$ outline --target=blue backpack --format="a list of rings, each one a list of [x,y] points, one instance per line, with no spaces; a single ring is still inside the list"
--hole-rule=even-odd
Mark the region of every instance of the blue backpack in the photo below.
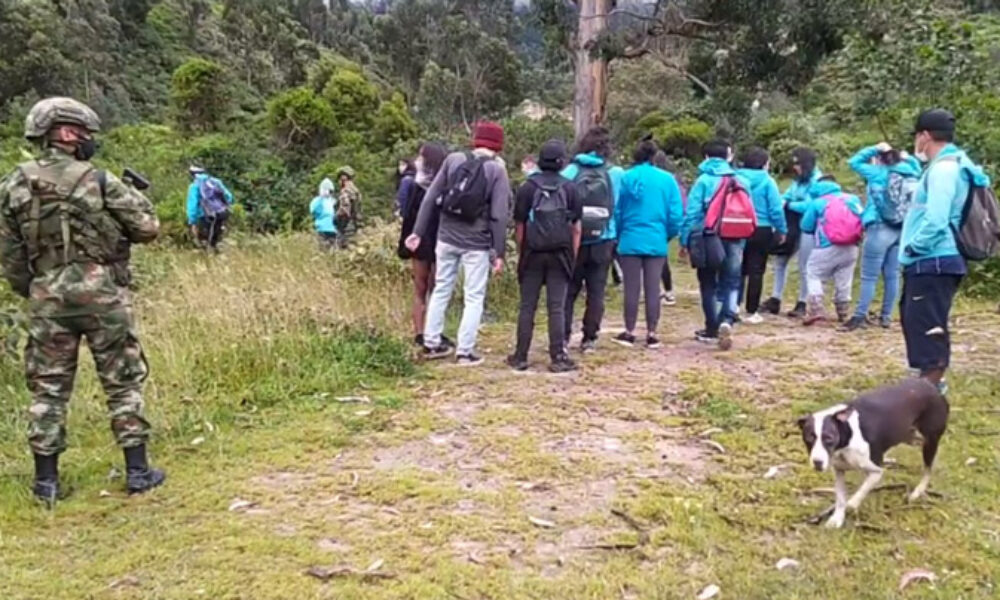
[[[199,183],[198,189],[199,197],[199,201],[204,217],[208,219],[214,219],[227,216],[229,212],[229,206],[224,189],[219,181],[212,177],[205,177]]]

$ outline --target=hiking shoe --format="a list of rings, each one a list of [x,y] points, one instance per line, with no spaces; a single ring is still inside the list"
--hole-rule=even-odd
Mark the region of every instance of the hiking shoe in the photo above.
[[[880,327],[884,329],[890,329],[892,325],[892,322],[891,318],[880,318],[879,323]]]
[[[32,489],[33,496],[49,509],[53,508],[60,496],[60,490],[58,480],[39,480],[35,479]]]
[[[597,339],[584,339],[581,343],[580,351],[584,354],[592,354],[596,352],[597,346]]]
[[[713,334],[705,330],[700,330],[695,333],[695,339],[702,343],[711,344],[715,344],[719,341],[719,337],[717,333]]]
[[[165,482],[166,476],[164,470],[149,468],[145,444],[123,449],[126,467],[126,487],[129,495],[141,494],[161,485]]]
[[[424,346],[423,353],[423,358],[426,360],[438,360],[450,356],[454,349],[453,347],[442,343],[435,347]]]
[[[867,328],[867,320],[863,317],[853,316],[841,327],[841,331],[848,332],[854,331],[859,329],[863,329]]]
[[[842,302],[840,303],[835,303],[835,310],[838,318],[838,322],[843,323],[848,319],[850,303]]]
[[[456,346],[454,342],[449,338],[445,335],[442,334],[440,337],[441,342],[440,343],[441,345],[449,347],[454,349]]]
[[[478,366],[484,362],[483,358],[473,352],[465,354],[460,354],[456,356],[456,365],[465,367]]]
[[[618,344],[629,348],[634,347],[636,339],[635,336],[626,332],[621,333],[612,340]]]
[[[564,354],[558,357],[550,364],[549,371],[556,374],[572,372],[578,370],[577,364]]]
[[[728,323],[724,323],[719,327],[718,340],[719,348],[724,351],[727,351],[731,349],[733,344],[732,334],[733,330],[733,326]]]
[[[658,349],[662,347],[660,340],[654,335],[648,335],[646,341],[646,345],[648,349]]]
[[[527,371],[529,367],[529,363],[526,359],[520,358],[513,354],[510,354],[506,359],[506,363],[509,367],[515,371],[519,372],[523,372]]]
[[[673,291],[669,291],[661,294],[661,299],[664,305],[668,306],[672,306],[676,305],[676,297]]]
[[[781,302],[778,298],[771,297],[766,300],[761,306],[761,310],[766,313],[769,313],[775,315],[779,315],[781,307]]]
[[[764,322],[764,318],[758,313],[752,313],[747,316],[745,321],[749,324],[754,325],[761,324]]]
[[[805,316],[807,311],[807,307],[805,302],[797,302],[793,310],[786,314],[791,318],[801,318]]]
[[[417,346],[423,347],[424,345],[424,338],[423,334],[416,334],[414,338],[414,344]]]
[[[58,454],[46,456],[34,454],[35,477],[32,489],[32,494],[48,508],[53,508],[56,502],[60,497],[60,490],[58,474]]]

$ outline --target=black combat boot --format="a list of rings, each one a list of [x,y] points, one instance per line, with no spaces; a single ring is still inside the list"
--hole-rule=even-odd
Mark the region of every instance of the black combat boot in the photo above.
[[[58,454],[54,454],[49,456],[44,456],[34,453],[35,475],[34,485],[32,489],[34,496],[44,503],[50,508],[54,505],[59,496],[58,465]]]
[[[130,495],[143,493],[163,484],[166,478],[165,471],[158,469],[149,468],[145,444],[124,449],[124,453],[126,465],[126,480],[127,490]]]

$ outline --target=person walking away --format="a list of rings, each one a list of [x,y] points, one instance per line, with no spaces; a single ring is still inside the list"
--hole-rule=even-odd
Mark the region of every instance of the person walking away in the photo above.
[[[658,168],[667,172],[673,176],[679,187],[681,195],[682,205],[682,211],[686,206],[687,198],[685,186],[678,175],[676,166],[666,153],[662,150],[658,150],[651,163]],[[673,280],[670,264],[669,255],[667,259],[664,263],[661,279],[663,286],[663,293],[660,295],[664,305],[668,306],[672,306],[676,305],[676,295],[674,291]]]
[[[949,317],[955,293],[967,271],[966,258],[982,259],[983,255],[975,256],[969,247],[958,244],[967,225],[987,224],[987,218],[976,221],[963,220],[963,211],[984,206],[979,201],[990,187],[990,180],[954,142],[955,118],[949,111],[934,109],[919,114],[914,130],[914,155],[923,162],[929,163],[919,182],[915,198],[904,220],[901,238],[900,262],[903,268],[903,286],[901,306],[901,320],[909,367],[947,393],[945,375],[950,363],[950,342]],[[995,228],[996,204],[992,199],[993,223]]]
[[[624,170],[608,162],[612,151],[610,132],[604,127],[594,127],[586,132],[577,145],[577,153],[569,165],[563,170],[562,175],[575,182],[577,198],[582,208],[582,239],[567,297],[565,315],[566,323],[565,332],[567,344],[572,333],[574,305],[581,291],[586,287],[586,306],[583,318],[581,352],[594,353],[605,310],[605,299],[608,275],[614,259],[617,234],[615,211],[619,198]]]
[[[28,341],[24,356],[27,384],[31,394],[28,441],[34,456],[35,472],[32,495],[51,506],[62,497],[57,459],[66,449],[67,407],[73,388],[81,339],[85,338],[96,365],[97,374],[108,399],[112,433],[124,451],[126,490],[131,494],[143,493],[165,482],[165,472],[149,467],[146,448],[151,428],[143,413],[142,385],[149,370],[136,334],[130,292],[118,269],[120,243],[149,243],[157,237],[160,226],[152,203],[136,189],[108,172],[96,170],[90,161],[96,149],[94,136],[100,131],[100,120],[93,110],[75,99],[55,97],[40,101],[31,108],[26,120],[25,137],[41,149],[36,159],[21,164],[0,182],[0,265],[14,292],[28,300]]]
[[[660,281],[668,256],[669,242],[679,234],[683,215],[683,209],[680,188],[673,175],[652,165],[652,161],[657,151],[655,141],[640,141],[634,154],[634,166],[627,171],[622,179],[621,196],[616,208],[615,218],[618,228],[618,255],[623,270],[625,331],[615,338],[616,343],[629,347],[634,346],[636,339],[634,335],[638,313],[640,289],[645,296],[646,338],[647,348],[654,349],[661,346],[657,331],[660,314]]]
[[[395,216],[402,219],[407,211],[406,203],[412,191],[412,187],[416,173],[416,168],[414,162],[404,158],[402,158],[398,161],[396,173],[396,199]]]
[[[346,248],[350,243],[360,227],[360,223],[362,211],[361,207],[362,197],[360,190],[355,185],[356,172],[349,166],[341,166],[336,175],[339,186],[336,220],[340,246]]]
[[[337,231],[334,220],[336,200],[333,198],[334,184],[329,178],[324,178],[319,186],[318,195],[310,202],[310,213],[314,220],[314,227],[316,231],[320,249],[328,251],[336,247],[337,239]]]
[[[813,245],[813,234],[801,231],[800,222],[810,197],[810,188],[823,175],[817,164],[817,156],[814,150],[802,147],[793,150],[792,157],[795,179],[783,195],[782,200],[788,233],[784,242],[772,249],[771,254],[775,256],[775,276],[772,295],[762,306],[763,310],[775,315],[780,314],[782,300],[789,272],[789,266],[793,257],[798,256],[799,278],[800,282],[798,299],[792,311],[788,313],[788,317],[799,318],[805,315],[807,294],[806,269],[809,254]]]
[[[192,180],[188,190],[186,205],[187,220],[193,236],[206,250],[217,251],[226,231],[226,226],[233,201],[233,195],[221,180],[212,176],[202,167],[193,165],[188,169]]]
[[[849,161],[849,166],[867,182],[867,202],[862,217],[865,235],[861,253],[861,285],[860,298],[853,315],[842,328],[847,332],[867,327],[869,308],[874,298],[880,273],[884,282],[883,300],[879,318],[880,325],[884,328],[890,327],[892,314],[899,292],[899,245],[904,218],[916,192],[921,169],[920,162],[906,153],[893,148],[885,142],[859,150]]]
[[[732,337],[743,258],[745,240],[751,237],[756,226],[755,212],[749,194],[749,183],[740,177],[730,165],[733,155],[732,147],[728,141],[716,139],[706,144],[703,149],[705,159],[699,166],[699,176],[692,187],[681,230],[681,243],[697,270],[702,306],[705,318],[705,328],[696,332],[695,338],[704,343],[716,343],[723,351],[732,348]],[[717,302],[720,287],[725,302]],[[736,230],[731,234],[723,228]]]
[[[533,334],[535,314],[542,286],[546,287],[549,338],[550,372],[563,373],[576,370],[576,365],[567,355],[564,340],[566,294],[573,271],[575,257],[580,247],[582,209],[576,197],[576,186],[559,174],[566,164],[566,146],[561,140],[550,140],[542,146],[538,160],[539,171],[529,177],[517,192],[514,212],[515,234],[519,250],[518,276],[520,284],[520,303],[515,351],[507,359],[507,364],[517,371],[528,370],[528,355]]]
[[[746,294],[747,324],[759,324],[764,320],[759,313],[764,280],[769,252],[774,245],[783,243],[788,231],[784,212],[776,181],[769,175],[770,157],[765,149],[757,147],[749,149],[743,161],[743,167],[737,171],[738,175],[748,182],[757,218],[757,227],[752,237],[747,241],[742,267],[742,287]]]
[[[475,350],[491,265],[494,275],[500,275],[503,269],[508,210],[511,189],[505,165],[499,155],[504,146],[504,129],[497,123],[484,121],[475,124],[471,152],[456,152],[447,157],[421,203],[413,233],[407,238],[406,245],[411,252],[419,248],[422,238],[429,233],[434,222],[439,222],[436,250],[436,280],[429,304],[424,332],[424,356],[429,359],[445,358],[453,350],[442,342],[446,310],[456,283],[460,265],[464,273],[464,308],[457,341],[456,362],[463,367],[482,364],[482,359]]]
[[[403,216],[397,254],[401,259],[410,261],[413,284],[412,318],[414,329],[414,343],[420,347],[424,346],[425,319],[429,297],[434,285],[435,271],[435,249],[437,242],[438,222],[432,220],[428,225],[418,247],[412,251],[406,247],[406,241],[413,232],[417,217],[427,192],[447,155],[446,149],[439,144],[427,142],[421,145],[415,163],[415,172],[412,183],[409,187],[410,194],[403,205],[406,210]],[[442,335],[442,344],[452,347],[451,341]]]
[[[863,236],[862,216],[863,206],[856,196],[844,193],[832,176],[823,176],[812,188],[815,198],[809,202],[801,223],[802,230],[814,232],[814,244],[807,266],[808,309],[803,324],[809,326],[827,319],[824,304],[823,282],[830,280],[834,282],[835,294],[834,301],[838,321],[845,322],[849,311],[855,267],[858,259],[858,246]]]

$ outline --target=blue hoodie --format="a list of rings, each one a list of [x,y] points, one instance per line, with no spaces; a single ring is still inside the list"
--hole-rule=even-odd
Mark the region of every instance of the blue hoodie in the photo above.
[[[922,260],[949,257],[960,257],[951,228],[960,226],[962,211],[968,195],[971,177],[978,186],[990,186],[990,179],[963,151],[953,144],[947,144],[929,165],[922,176],[915,199],[907,213],[902,232],[900,256],[900,261],[905,267]]]
[[[207,173],[199,173],[189,186],[186,203],[186,213],[189,226],[196,225],[199,219],[203,217],[204,213],[200,202],[199,186],[203,180],[210,177]],[[212,179],[221,187],[226,197],[227,204],[233,205],[233,195],[221,180],[213,177]]]
[[[804,182],[796,179],[782,196],[782,202],[785,207],[792,211],[803,215],[807,209],[809,201],[817,195],[812,192],[811,188],[824,175],[817,166],[810,176],[809,180]]]
[[[832,194],[842,193],[842,187],[833,181],[821,181],[813,184],[810,188],[810,193],[813,197],[808,202],[801,223],[802,232],[815,233],[817,248],[827,248],[834,245],[826,236],[821,226],[828,203],[826,196]],[[856,215],[860,217],[863,211],[862,203],[858,197],[850,194],[846,194],[848,208]]]
[[[319,195],[314,198],[310,204],[310,213],[314,219],[314,227],[317,233],[333,234],[337,233],[335,222],[336,199],[333,195],[334,185],[332,181],[327,178],[322,181],[319,188]]]
[[[611,219],[605,232],[600,239],[582,243],[586,244],[594,244],[617,239],[617,225],[615,219],[622,186],[621,182],[625,171],[619,166],[608,166],[608,173],[611,183],[614,206]],[[571,163],[560,172],[562,176],[572,181],[576,178],[580,170],[580,165],[587,167],[600,167],[606,164],[604,159],[595,153],[577,154]]]
[[[879,151],[874,145],[858,151],[848,162],[850,167],[867,182],[867,203],[862,218],[865,227],[877,223],[883,222],[877,203],[884,197],[891,173],[897,173],[903,176],[915,178],[919,177],[921,173],[920,163],[913,156],[907,156],[895,165],[889,166],[871,163],[872,159],[879,155]]]
[[[647,256],[666,257],[668,252],[668,241],[678,235],[683,217],[683,203],[679,185],[673,175],[648,163],[643,163],[630,168],[625,174],[622,180],[620,200],[616,206],[615,220],[618,225],[618,254],[629,256]]]
[[[724,176],[736,176],[749,191],[750,183],[736,172],[726,160],[719,158],[708,158],[699,165],[699,175],[689,193],[686,211],[681,229],[681,245],[687,248],[691,232],[705,227],[705,220],[709,203],[715,195]]]
[[[749,182],[749,188],[754,205],[759,227],[771,227],[780,234],[787,234],[787,226],[780,195],[777,184],[767,171],[760,169],[743,168],[737,171],[738,176]]]

